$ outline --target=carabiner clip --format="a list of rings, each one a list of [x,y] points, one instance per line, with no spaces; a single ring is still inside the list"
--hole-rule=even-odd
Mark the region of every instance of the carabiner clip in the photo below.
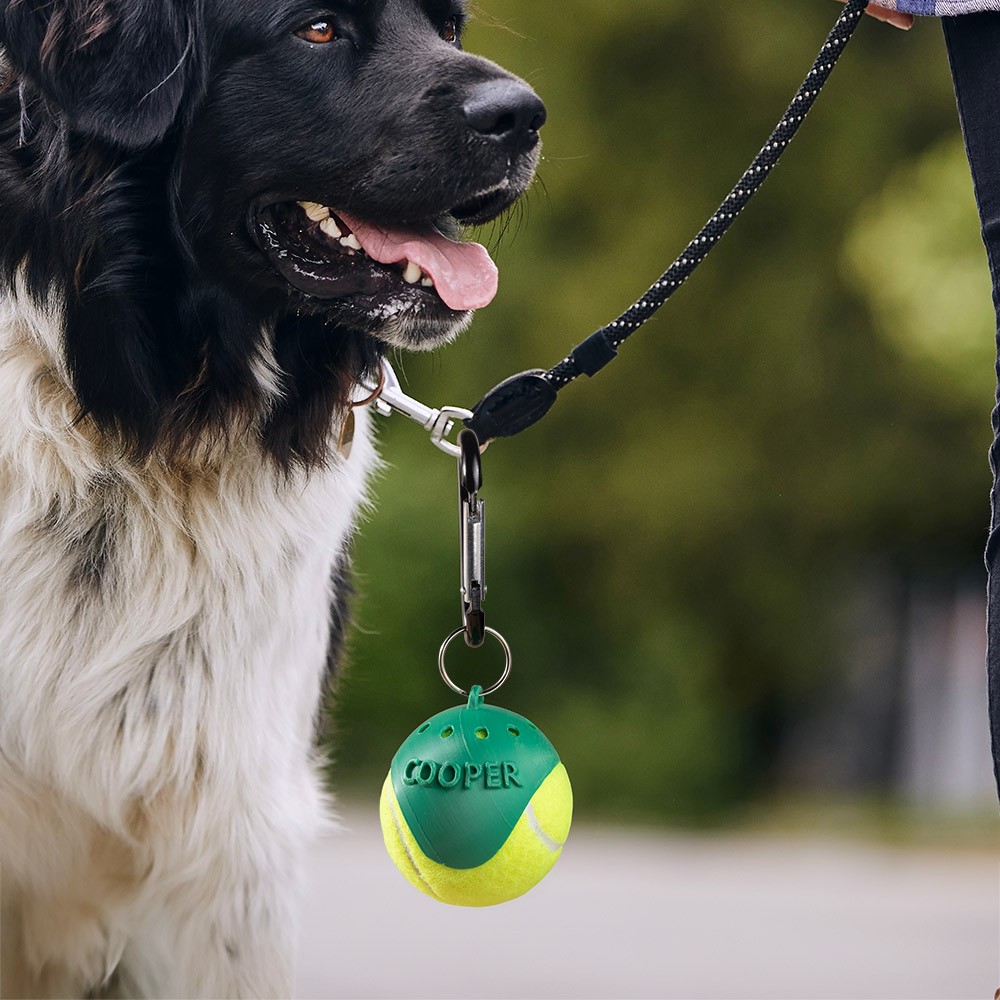
[[[458,434],[458,468],[459,490],[462,611],[465,643],[474,648],[483,645],[487,632],[482,604],[486,595],[485,568],[485,501],[479,498],[478,493],[482,483],[481,454],[477,436],[472,430],[464,429]]]

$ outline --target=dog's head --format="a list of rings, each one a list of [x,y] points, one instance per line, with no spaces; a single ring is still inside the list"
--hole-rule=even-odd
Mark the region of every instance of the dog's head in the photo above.
[[[236,424],[257,433],[281,463],[322,459],[335,410],[384,346],[431,347],[456,334],[495,291],[496,272],[485,249],[456,241],[461,225],[494,219],[522,194],[533,177],[544,108],[530,87],[491,62],[460,50],[464,13],[458,0],[4,0],[0,5],[0,36],[7,58],[7,89],[0,102],[0,210],[9,224],[0,239],[0,261],[10,279],[21,274],[36,297],[63,296],[66,366],[83,412],[135,448],[178,447]]]

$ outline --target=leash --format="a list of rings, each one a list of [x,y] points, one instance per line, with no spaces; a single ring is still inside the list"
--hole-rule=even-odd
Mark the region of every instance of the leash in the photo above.
[[[592,334],[549,370],[535,369],[512,375],[491,389],[471,410],[458,407],[431,408],[406,395],[388,361],[383,361],[381,389],[373,405],[383,414],[398,412],[421,424],[438,448],[456,457],[462,453],[459,445],[449,440],[450,433],[459,422],[476,434],[483,447],[496,438],[512,437],[539,421],[554,405],[559,392],[582,375],[592,377],[616,358],[623,343],[653,316],[690,277],[732,225],[774,169],[818,97],[868,6],[869,0],[850,0],[828,35],[811,68],[769,138],[723,202],[676,259],[646,293],[617,318]]]
[[[402,874],[418,889],[444,902],[480,906],[516,898],[542,879],[556,861],[569,832],[572,810],[572,788],[556,750],[531,721],[508,710],[482,704],[485,695],[496,691],[511,674],[511,646],[485,619],[485,500],[481,497],[483,448],[493,439],[516,435],[542,418],[553,405],[559,392],[582,375],[593,376],[615,358],[622,344],[664,305],[710,253],[769,175],[806,117],[868,5],[868,0],[851,0],[834,26],[804,82],[764,146],[716,212],[647,293],[613,321],[590,335],[552,369],[521,372],[494,386],[472,410],[455,407],[431,408],[404,393],[390,364],[383,359],[379,385],[355,405],[371,404],[381,413],[401,412],[428,430],[434,445],[458,458],[461,624],[447,635],[438,650],[438,670],[447,687],[469,699],[467,706],[446,710],[419,724],[394,755],[379,803],[386,848]],[[453,680],[445,663],[450,645],[461,635],[470,648],[483,647],[488,636],[499,642],[504,658],[501,676],[485,690],[478,684],[466,691]],[[456,424],[463,426],[454,442],[448,438]]]

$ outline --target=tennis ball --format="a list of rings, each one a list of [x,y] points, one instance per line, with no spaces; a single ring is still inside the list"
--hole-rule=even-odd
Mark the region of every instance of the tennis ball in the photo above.
[[[486,906],[511,900],[528,891],[549,872],[560,855],[571,824],[572,792],[566,770],[549,740],[526,718],[501,708],[483,705],[480,689],[473,688],[468,705],[446,710],[421,725],[403,744],[394,757],[381,793],[380,818],[387,851],[401,873],[418,889],[437,900],[455,905]]]

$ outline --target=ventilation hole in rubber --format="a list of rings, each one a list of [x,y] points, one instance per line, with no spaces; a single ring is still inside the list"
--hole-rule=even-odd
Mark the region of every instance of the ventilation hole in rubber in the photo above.
[[[509,726],[508,731],[512,736],[517,737],[520,735],[520,731],[517,727]]]
[[[454,734],[454,729],[452,726],[448,726],[441,730],[440,734],[441,738],[447,738]]]
[[[484,727],[480,727],[475,731],[475,735],[477,739],[483,740],[488,738],[489,734],[488,730]]]

